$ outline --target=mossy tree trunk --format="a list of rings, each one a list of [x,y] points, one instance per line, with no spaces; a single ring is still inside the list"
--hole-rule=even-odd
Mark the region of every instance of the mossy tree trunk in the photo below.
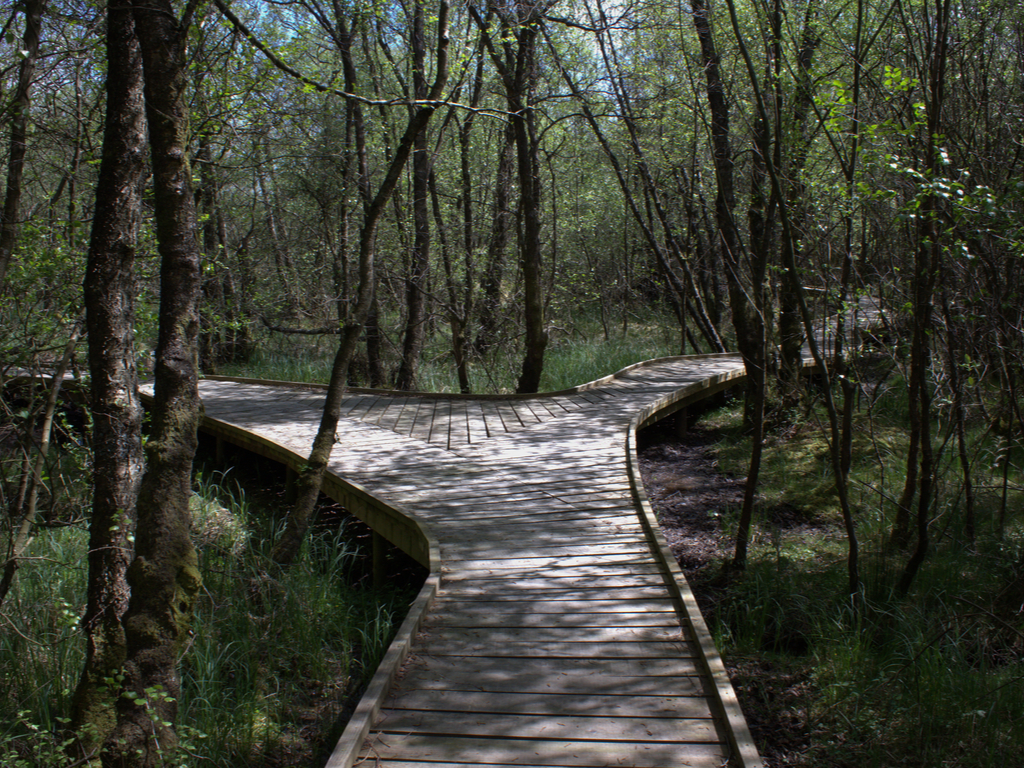
[[[129,592],[126,577],[131,551],[129,536],[134,530],[136,497],[143,468],[141,432],[142,410],[137,390],[134,335],[134,298],[138,291],[134,270],[146,141],[141,58],[131,7],[108,5],[107,43],[108,73],[106,87],[107,108],[103,152],[84,288],[91,382],[90,400],[93,423],[93,498],[88,561],[87,606],[82,622],[86,638],[86,661],[73,701],[71,728],[80,735],[79,750],[88,755],[100,746],[115,724],[116,689],[110,684],[125,660],[126,651],[122,617],[127,608]]]
[[[132,596],[123,621],[127,644],[122,693],[118,700],[118,724],[104,746],[103,766],[161,766],[178,745],[174,728],[179,690],[177,661],[188,632],[194,601],[201,582],[190,534],[189,496],[199,412],[196,357],[197,353],[200,249],[187,147],[186,35],[193,6],[189,5],[180,20],[169,0],[134,0],[133,11],[142,55],[154,185],[154,211],[161,264],[160,285],[159,332],[155,363],[155,391],[150,438],[146,446],[147,467],[139,491],[135,557],[126,573]]]

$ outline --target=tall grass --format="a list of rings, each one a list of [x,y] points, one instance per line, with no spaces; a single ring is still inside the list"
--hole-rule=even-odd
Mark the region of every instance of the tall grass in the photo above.
[[[889,547],[890,502],[877,492],[879,486],[901,489],[905,439],[896,388],[878,401],[873,424],[861,424],[852,478],[862,550],[865,606],[858,614],[846,595],[846,545],[830,489],[827,446],[812,419],[768,440],[763,472],[762,511],[746,573],[732,575],[720,589],[711,627],[726,657],[760,660],[761,668],[799,668],[810,682],[801,702],[811,744],[793,765],[822,766],[955,766],[977,768],[1024,765],[1024,631],[1018,605],[1024,597],[1024,523],[1019,494],[1014,502],[1016,515],[1002,535],[993,522],[997,512],[994,498],[979,506],[980,535],[972,546],[960,534],[955,482],[950,478],[938,503],[931,551],[908,596],[896,596],[893,586],[909,554]],[[745,469],[746,450],[738,410],[715,414],[713,423],[727,431],[717,450],[722,467],[741,476]],[[771,512],[785,507],[789,520],[780,526]],[[973,438],[983,440],[985,430],[978,425]]]
[[[595,380],[639,361],[679,354],[679,330],[675,319],[652,314],[634,319],[624,332],[620,325],[611,330],[607,339],[597,316],[583,315],[550,325],[541,391],[557,391]],[[248,362],[224,367],[221,372],[227,375],[315,383],[327,383],[335,349],[333,340],[268,335]],[[522,352],[513,338],[485,357],[472,356],[469,367],[472,392],[479,393],[507,393],[515,390],[522,363]],[[458,392],[459,388],[448,338],[443,334],[434,334],[425,348],[418,374],[418,390],[436,392]],[[353,368],[353,386],[367,386],[357,363]],[[393,375],[398,369],[398,360],[392,351],[384,365]]]
[[[17,745],[31,739],[35,732],[55,733],[70,710],[70,700],[84,661],[84,648],[78,627],[85,585],[85,563],[88,539],[87,532],[77,527],[66,526],[40,531],[28,549],[17,574],[17,579],[0,610],[0,708],[0,765],[4,765],[3,749],[5,744]]]
[[[183,720],[207,737],[202,741],[205,764],[229,766],[266,762],[269,754],[300,750],[301,731],[315,721],[325,735],[330,733],[346,702],[371,675],[393,635],[393,617],[401,617],[410,595],[399,591],[373,591],[353,585],[362,571],[361,554],[350,541],[343,525],[334,530],[316,530],[308,539],[298,564],[284,572],[270,567],[266,550],[273,536],[252,537],[252,528],[264,514],[252,511],[244,493],[221,475],[206,492],[205,510],[196,515],[201,524],[217,532],[202,550],[205,595],[198,608],[201,615],[193,644],[183,663]],[[295,712],[301,712],[304,721],[294,722]]]
[[[228,474],[214,473],[198,477],[193,505],[194,532],[203,578],[203,594],[197,604],[191,641],[180,662],[182,684],[178,725],[184,749],[168,759],[168,765],[239,766],[271,763],[285,756],[310,763],[315,752],[332,746],[326,742],[345,706],[374,671],[411,596],[409,589],[370,590],[355,583],[363,568],[360,553],[342,528],[315,532],[293,569],[274,573],[264,552],[273,539],[273,515],[257,508]],[[84,643],[77,623],[83,609],[87,532],[84,528],[65,527],[41,531],[0,614],[0,768],[67,765],[61,749],[70,702],[83,663]],[[310,744],[306,733],[314,726],[322,741]]]

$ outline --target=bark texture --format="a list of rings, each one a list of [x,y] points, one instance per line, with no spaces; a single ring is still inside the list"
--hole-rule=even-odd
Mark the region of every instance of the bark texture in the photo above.
[[[137,290],[134,268],[140,213],[142,175],[145,169],[145,126],[141,58],[131,9],[111,4],[108,10],[107,51],[109,65],[106,87],[107,108],[102,159],[84,288],[91,382],[90,402],[93,419],[93,496],[88,563],[87,605],[82,623],[86,637],[86,662],[74,697],[71,726],[81,737],[79,747],[84,755],[97,749],[116,724],[116,690],[110,683],[127,656],[121,619],[128,606],[127,570],[131,555],[129,536],[134,530],[136,497],[143,468],[141,431],[142,410],[137,389],[134,335],[134,300]]]
[[[186,54],[185,46],[188,17],[179,21],[169,0],[137,0],[132,6],[142,54],[154,184],[154,208],[161,265],[161,293],[151,436],[146,446],[147,468],[140,487],[135,557],[126,575],[131,589],[129,608],[123,619],[129,655],[124,666],[124,693],[118,700],[118,724],[106,743],[103,765],[135,768],[162,765],[178,746],[174,725],[180,686],[176,663],[187,636],[195,597],[202,583],[190,537],[190,480],[199,414],[196,365],[200,252],[187,149]]]

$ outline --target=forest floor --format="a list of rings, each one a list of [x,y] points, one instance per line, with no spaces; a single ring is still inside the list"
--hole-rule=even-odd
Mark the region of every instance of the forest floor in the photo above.
[[[693,591],[709,627],[713,625],[717,609],[724,597],[730,576],[723,566],[731,555],[732,539],[723,531],[721,511],[738,508],[742,503],[744,478],[731,478],[720,471],[712,449],[718,434],[697,424],[681,437],[657,425],[642,431],[638,437],[639,464],[647,493],[667,541]],[[810,686],[810,664],[774,659],[725,657],[725,664],[766,768],[803,765],[812,740],[804,713]],[[780,509],[772,511],[773,523],[781,528],[807,528],[805,519]]]

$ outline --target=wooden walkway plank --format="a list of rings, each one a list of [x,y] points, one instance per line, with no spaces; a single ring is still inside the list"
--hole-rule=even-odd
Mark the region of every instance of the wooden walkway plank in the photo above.
[[[429,443],[430,434],[432,430],[434,417],[437,411],[435,403],[425,400],[420,402],[417,412],[412,425],[409,431],[409,436]]]
[[[509,404],[515,412],[521,424],[529,426],[543,422],[543,420],[531,406],[529,400],[514,400],[509,402]]]
[[[452,401],[449,419],[449,433],[447,446],[449,450],[455,451],[470,444],[469,413],[469,404],[464,400]]]
[[[405,397],[396,397],[387,398],[382,400],[384,407],[374,423],[380,428],[399,433],[398,424],[402,413],[409,399]]]
[[[448,659],[432,659],[430,664],[422,663],[422,658],[415,657],[403,668],[402,677],[395,683],[393,701],[411,691],[443,692],[468,691],[492,694],[517,694],[527,696],[563,696],[562,701],[568,704],[574,699],[589,700],[596,696],[652,696],[707,697],[700,672],[695,665],[687,675],[683,669],[678,675],[667,679],[662,676],[613,674],[590,674],[583,676],[567,671],[553,674],[542,669],[539,676],[534,668],[511,668],[507,660],[502,660],[501,668],[466,671],[466,664]],[[711,717],[706,699],[703,703],[705,716]],[[561,714],[574,711],[573,706],[567,706]]]
[[[391,765],[397,760],[429,761],[432,766],[448,763],[459,764],[471,763],[493,765],[508,763],[512,764],[528,755],[531,763],[552,766],[575,766],[581,768],[597,765],[629,765],[638,768],[658,768],[675,765],[680,751],[676,745],[640,741],[636,742],[571,741],[564,739],[543,740],[475,738],[449,735],[433,736],[429,734],[389,732],[368,743],[368,756]],[[726,756],[720,745],[687,744],[687,764],[691,768],[720,768]]]
[[[382,733],[400,734],[414,731],[485,738],[605,741],[618,742],[713,742],[718,738],[714,726],[707,718],[656,718],[613,716],[574,716],[542,714],[455,712],[433,709],[427,711],[388,709],[383,714],[379,727]]]
[[[349,419],[356,419],[372,423],[370,418],[368,418],[369,414],[379,411],[381,407],[378,403],[379,398],[375,395],[358,395],[351,399],[352,406],[344,416]]]
[[[487,434],[489,438],[495,438],[506,431],[504,422],[496,402],[491,400],[479,401],[481,415],[485,423]]]
[[[611,642],[683,642],[684,636],[677,627],[644,627],[640,628],[626,627],[603,627],[594,629],[581,638],[581,634],[573,627],[529,628],[497,627],[479,628],[429,626],[429,643],[468,642],[487,643],[494,647],[510,644],[558,642],[569,642],[597,644]]]
[[[700,667],[695,658],[676,659],[664,658],[643,659],[629,658],[554,658],[530,657],[519,659],[514,665],[507,657],[489,656],[463,657],[418,655],[403,671],[403,683],[419,685],[473,685],[473,680],[495,684],[502,680],[507,685],[518,685],[523,692],[557,690],[593,694],[620,687],[623,683],[614,678],[630,679],[657,678],[662,684],[661,692],[672,689],[673,682],[678,680],[684,689],[691,686],[686,681],[700,676]]]
[[[481,402],[476,400],[468,400],[466,403],[466,415],[468,431],[468,442],[473,444],[485,442],[490,436],[487,424],[485,419]]]
[[[412,398],[407,398],[402,412],[391,428],[400,435],[406,436],[410,436],[419,410],[424,404],[424,400]]]
[[[435,710],[453,712],[542,715],[558,717],[571,710],[582,716],[598,717],[632,716],[655,719],[666,718],[674,719],[705,720],[709,718],[706,706],[695,696],[674,695],[646,696],[633,694],[627,687],[626,692],[618,694],[584,694],[545,693],[535,694],[494,692],[470,690],[403,690],[400,684],[390,702],[389,713],[404,710]]]
[[[430,432],[427,441],[447,449],[448,445],[448,437],[450,430],[451,414],[453,406],[453,401],[444,400],[439,402],[434,405],[434,413]]]

